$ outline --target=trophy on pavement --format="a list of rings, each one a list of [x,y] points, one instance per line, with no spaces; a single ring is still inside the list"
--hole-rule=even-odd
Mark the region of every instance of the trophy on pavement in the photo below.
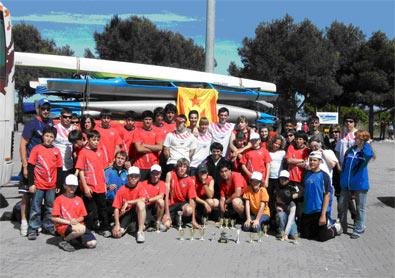
[[[238,245],[240,242],[240,236],[241,228],[241,224],[236,224],[235,226],[237,235],[236,242]]]
[[[182,216],[183,212],[181,211],[179,211],[177,212],[178,216],[178,228],[179,236],[179,240],[184,240],[184,229],[182,227]]]
[[[160,233],[160,221],[156,221],[156,233]]]
[[[194,234],[195,230],[193,226],[193,224],[190,228],[190,240],[193,241],[194,239]]]
[[[225,218],[224,221],[224,225],[227,230],[228,228],[229,222],[229,218]]]
[[[206,227],[205,226],[204,224],[200,229],[200,240],[203,241],[204,241],[204,236]]]
[[[235,228],[235,219],[231,219],[230,221],[231,229],[234,230]]]

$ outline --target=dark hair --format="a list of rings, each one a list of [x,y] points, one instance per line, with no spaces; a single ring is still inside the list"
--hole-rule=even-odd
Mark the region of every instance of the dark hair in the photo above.
[[[76,118],[79,119],[79,117],[77,113],[73,113],[71,114],[72,118]]]
[[[218,109],[218,115],[220,115],[222,113],[227,112],[228,116],[229,115],[229,111],[226,107],[222,107]]]
[[[74,144],[79,140],[83,140],[83,135],[81,131],[77,130],[73,130],[69,133],[68,138],[68,140],[73,144]]]
[[[179,114],[178,116],[177,114],[177,118],[181,118],[186,121],[187,121],[187,117],[183,114]]]
[[[114,156],[114,158],[118,155],[120,155],[126,158],[127,160],[128,158],[128,156],[126,152],[121,150],[121,151],[116,152]]]
[[[142,114],[142,119],[149,118],[153,119],[154,117],[154,116],[153,112],[149,110],[145,110]]]
[[[316,121],[316,119],[319,123],[320,121],[319,117],[314,115],[315,116],[311,116],[309,122]]]
[[[90,139],[94,137],[98,137],[99,138],[101,137],[99,132],[97,130],[94,130],[87,132],[87,134],[86,134],[88,139]]]
[[[90,115],[84,115],[81,117],[80,124],[81,129],[83,132],[87,132],[87,130],[85,128],[85,124],[87,119],[91,119],[90,120],[92,124],[92,130],[93,130],[95,126],[95,122],[94,118]]]
[[[53,126],[47,126],[45,127],[44,128],[42,134],[43,136],[48,133],[53,134],[56,139],[57,133],[56,127],[55,129]]]
[[[66,107],[65,107],[61,109],[61,115],[66,114],[72,114],[72,112],[70,108]]]
[[[130,110],[132,111],[127,111],[125,114],[125,119],[128,119],[135,120],[136,116],[136,115],[135,111],[134,111]]]
[[[153,113],[155,118],[159,115],[163,116],[164,117],[165,117],[165,113],[163,108],[162,107],[158,107],[154,109]]]
[[[282,202],[285,204],[289,204],[292,200],[292,194],[290,190],[288,189],[280,189],[277,194],[277,196],[281,201]]]
[[[210,147],[210,151],[215,150],[213,149],[217,149],[221,150],[222,153],[223,150],[223,145],[221,143],[215,142],[211,144]]]
[[[107,117],[112,117],[112,113],[107,109],[103,109],[100,113],[100,118]]]
[[[220,162],[219,167],[218,166],[219,171],[223,169],[224,168],[228,168],[226,169],[232,170],[233,166],[232,168],[232,164],[231,162],[227,160],[224,160]]]
[[[300,138],[304,139],[305,143],[306,142],[308,141],[308,137],[306,133],[302,131],[297,131],[295,134],[295,139]]]
[[[273,150],[273,144],[278,140],[282,141],[281,142],[281,144],[279,150],[283,150],[285,145],[285,141],[283,137],[279,135],[272,137],[268,142],[267,148],[269,152],[272,152]]]
[[[199,116],[199,114],[197,110],[191,110],[188,114],[188,118],[190,118],[192,114],[196,114],[198,118]]]
[[[343,124],[347,119],[351,119],[356,123],[358,123],[358,117],[355,113],[351,112],[346,114],[343,117]]]
[[[165,107],[164,109],[165,113],[172,112],[176,114],[177,112],[177,108],[174,104],[170,103],[168,103]]]

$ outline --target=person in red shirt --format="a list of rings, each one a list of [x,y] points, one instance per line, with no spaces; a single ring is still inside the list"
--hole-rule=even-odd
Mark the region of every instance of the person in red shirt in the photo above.
[[[110,111],[106,110],[102,110],[100,114],[101,121],[100,125],[95,128],[100,134],[101,138],[99,148],[103,150],[104,155],[105,167],[110,166],[113,162],[115,154],[116,153],[121,150],[122,146],[122,140],[118,132],[115,128],[111,127],[111,122],[112,116]]]
[[[167,133],[172,132],[176,129],[176,125],[175,120],[177,113],[177,108],[174,104],[170,103],[166,105],[164,109],[165,115],[165,123],[166,121],[165,127],[167,131]]]
[[[28,162],[28,178],[29,192],[33,194],[30,211],[30,216],[28,226],[28,240],[35,240],[38,235],[38,230],[43,223],[43,231],[53,235],[55,234],[53,223],[51,221],[51,215],[53,203],[55,196],[56,187],[60,188],[62,177],[62,157],[59,149],[53,146],[53,143],[56,137],[57,132],[55,128],[49,126],[44,128],[42,138],[42,144],[36,145],[31,151]],[[45,200],[45,212],[43,222],[41,224],[41,208],[43,200]]]
[[[135,139],[134,138],[134,134],[136,130],[135,123],[136,113],[133,111],[127,111],[125,115],[125,124],[118,129],[119,133],[122,140],[122,150],[126,152],[128,156],[130,162],[126,162],[126,165],[128,169],[134,162],[136,158],[136,150],[134,144]]]
[[[111,236],[109,222],[106,207],[106,187],[104,171],[105,167],[103,150],[98,148],[101,138],[99,132],[95,130],[87,133],[88,144],[80,151],[75,168],[79,171],[79,176],[82,184],[81,189],[83,193],[83,200],[88,211],[88,215],[86,221],[88,229],[96,229],[94,223],[97,214],[100,222],[100,227],[98,228],[98,232],[105,237]]]
[[[126,232],[130,224],[135,226],[136,218],[138,222],[137,243],[142,243],[145,241],[145,237],[144,233],[146,216],[146,209],[145,202],[148,201],[143,190],[143,185],[139,182],[140,178],[140,171],[137,166],[133,166],[128,169],[128,183],[120,188],[117,192],[113,202],[114,212],[114,226],[112,230],[112,234],[114,238],[121,238]],[[135,231],[135,228],[131,229]]]
[[[230,154],[229,160],[232,162],[233,166],[233,171],[240,172],[242,172],[242,163],[241,165],[240,161],[242,158],[245,151],[245,146],[247,145],[248,141],[245,140],[244,135],[241,131],[238,131],[232,144],[233,144],[236,149],[236,151],[231,151]]]
[[[248,181],[252,174],[252,172],[256,171],[261,173],[263,177],[263,186],[268,189],[268,184],[270,173],[270,166],[271,158],[269,153],[266,148],[261,147],[261,141],[259,133],[251,133],[250,138],[250,142],[252,146],[251,149],[247,150],[243,156],[240,161],[242,169]]]
[[[204,215],[208,216],[212,213],[213,209],[218,208],[219,204],[219,200],[214,198],[214,179],[208,175],[208,169],[205,163],[199,165],[196,172],[196,176],[194,177],[197,195],[196,200],[197,207],[196,209],[198,215]]]
[[[162,145],[163,139],[159,132],[158,132],[156,128],[153,128],[153,119],[154,115],[151,111],[147,110],[142,113],[143,123],[143,127],[136,129],[134,136],[134,143],[137,153],[136,160],[133,165],[140,169],[141,176],[141,180],[146,180],[150,172],[150,167],[154,164],[159,164],[159,153],[162,149]]]
[[[73,239],[77,240],[85,247],[90,249],[96,247],[96,239],[92,232],[88,230],[84,224],[84,218],[87,214],[82,198],[74,195],[78,186],[78,178],[74,175],[68,175],[65,180],[64,187],[64,193],[56,198],[54,202],[51,221],[55,224],[56,233],[62,236],[63,240],[57,245],[64,250],[70,252],[77,250],[71,243]]]
[[[232,172],[232,167],[229,161],[223,161],[219,167],[220,177],[221,175],[220,194],[220,199],[219,204],[221,217],[225,216],[230,217],[237,216],[240,220],[244,214],[244,207],[242,199],[242,196],[247,186],[247,182],[241,174],[236,172]]]
[[[141,186],[146,198],[146,211],[147,213],[146,222],[148,222],[148,226],[158,228],[157,224],[162,231],[166,229],[161,222],[162,218],[164,214],[164,197],[166,193],[166,186],[164,181],[160,180],[162,170],[159,164],[155,164],[151,166],[150,172],[149,179],[143,182],[142,182]],[[153,221],[156,225],[154,226],[153,225]]]
[[[194,180],[189,175],[188,177],[190,162],[185,158],[180,158],[176,164],[175,170],[168,172],[166,176],[166,186],[165,209],[165,214],[163,218],[163,222],[168,229],[173,221],[176,223],[178,222],[177,212],[182,210],[182,217],[191,217],[193,227],[200,228],[200,227],[196,221],[195,212],[196,206],[196,202],[195,200],[197,195]]]

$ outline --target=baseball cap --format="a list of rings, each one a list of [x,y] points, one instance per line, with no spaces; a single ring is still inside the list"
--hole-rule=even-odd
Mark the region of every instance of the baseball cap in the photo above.
[[[157,164],[155,164],[151,166],[150,171],[153,172],[154,171],[161,172],[161,166]]]
[[[65,180],[65,184],[63,185],[68,186],[78,186],[78,180],[77,176],[76,176],[72,174],[71,174],[67,176]]]
[[[41,99],[37,101],[36,102],[36,106],[38,107],[42,107],[40,106],[46,105],[50,106],[50,101],[48,99],[44,98],[42,99]]]
[[[128,170],[128,175],[134,175],[132,174],[136,175],[140,175],[140,170],[139,168],[135,166],[131,166]]]
[[[198,174],[199,173],[204,172],[208,172],[208,170],[206,164],[202,163],[204,164],[200,164],[197,169]]]
[[[283,177],[284,178],[289,178],[290,176],[289,172],[286,170],[282,170],[281,172],[280,170],[279,177],[279,178]]]
[[[321,152],[317,151],[314,151],[310,153],[309,158],[316,158],[322,160],[323,160]]]
[[[260,135],[258,133],[254,132],[250,134],[250,140],[256,140],[260,139]]]
[[[251,180],[255,180],[262,181],[263,176],[262,173],[254,171],[251,176],[250,178]]]

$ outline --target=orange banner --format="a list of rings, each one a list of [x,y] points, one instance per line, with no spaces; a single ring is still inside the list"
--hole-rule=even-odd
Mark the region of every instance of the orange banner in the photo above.
[[[191,110],[195,110],[199,112],[200,117],[207,117],[210,122],[217,122],[217,108],[218,92],[214,89],[190,88],[180,87],[178,88],[177,105],[178,113],[187,115]]]

